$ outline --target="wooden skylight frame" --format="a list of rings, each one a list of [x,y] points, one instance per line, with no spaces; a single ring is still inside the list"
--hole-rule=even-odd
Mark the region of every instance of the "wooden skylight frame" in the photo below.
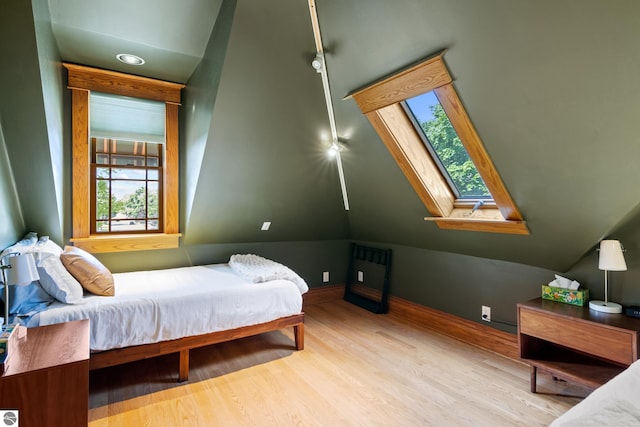
[[[453,80],[447,69],[443,59],[445,49],[421,62],[350,94],[370,121],[375,129],[431,215],[424,220],[435,221],[440,228],[513,234],[530,234],[525,222],[513,201],[483,145],[452,84]],[[478,209],[474,209],[474,203],[458,199],[422,141],[401,103],[406,100],[430,91],[434,91],[462,143],[490,192],[493,200]]]

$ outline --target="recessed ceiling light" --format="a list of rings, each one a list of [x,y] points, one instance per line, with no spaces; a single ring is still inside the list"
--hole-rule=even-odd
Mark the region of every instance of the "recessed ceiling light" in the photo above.
[[[131,65],[142,65],[146,62],[143,59],[133,54],[122,53],[116,55],[116,58],[120,61],[126,64]]]

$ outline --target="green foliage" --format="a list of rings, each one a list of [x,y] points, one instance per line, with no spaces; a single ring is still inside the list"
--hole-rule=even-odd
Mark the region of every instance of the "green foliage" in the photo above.
[[[146,217],[146,192],[144,187],[138,187],[134,193],[127,196],[123,201],[124,207],[123,211],[124,215],[128,218],[137,218],[142,219]]]
[[[125,218],[130,219],[158,218],[159,207],[158,196],[157,192],[150,191],[147,201],[146,189],[142,186],[137,188],[134,193],[127,195],[122,199],[118,200],[115,195],[111,195],[111,213],[109,210],[109,190],[107,181],[98,179],[97,184],[96,204],[97,212],[96,219],[101,220],[112,218],[121,213]]]
[[[115,195],[111,195],[111,211],[114,215],[110,215],[109,210],[109,190],[107,181],[103,180],[97,180],[96,199],[96,204],[97,212],[96,219],[105,220],[122,211],[123,207],[123,202],[116,199]]]
[[[97,210],[96,215],[96,219],[108,219],[110,215],[109,214],[109,194],[106,181],[102,180],[97,180],[96,205]]]
[[[122,211],[127,218],[135,218],[139,219],[150,218],[158,218],[158,198],[156,193],[150,191],[148,198],[148,206],[147,203],[147,194],[144,187],[138,187],[134,193],[127,196],[123,201],[123,211]]]
[[[150,192],[148,196],[148,207],[147,205],[148,213],[148,218],[158,218],[159,216],[159,202],[157,193],[153,192]]]
[[[441,105],[437,104],[430,108],[434,118],[426,122],[420,124],[425,133],[435,152],[436,152],[454,184],[457,188],[461,197],[469,197],[490,196],[490,193],[454,129],[445,112]]]

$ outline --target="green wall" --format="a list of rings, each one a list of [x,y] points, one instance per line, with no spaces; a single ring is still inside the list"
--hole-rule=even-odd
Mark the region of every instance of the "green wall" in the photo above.
[[[202,59],[187,83],[182,93],[182,107],[180,111],[181,151],[181,193],[183,201],[181,212],[181,230],[190,222],[193,206],[211,125],[213,109],[217,95],[236,5],[236,0],[220,1],[218,13],[213,29],[212,34]]]
[[[214,52],[207,49],[204,62],[190,79],[182,109],[192,127],[185,129],[186,163],[184,172],[187,176],[184,237],[186,244],[226,243],[241,242],[338,240],[348,238],[348,215],[343,209],[336,165],[326,155],[327,144],[323,146],[322,132],[328,132],[328,121],[320,77],[311,67],[313,40],[307,3],[286,1],[266,2],[259,0],[237,1],[227,46],[219,35],[217,22],[210,45],[226,47],[226,51]],[[264,221],[272,222],[270,231],[263,232],[260,228]],[[227,2],[223,2],[219,19],[223,18]]]
[[[392,264],[390,282],[390,293],[395,296],[470,320],[479,322],[512,333],[516,333],[516,304],[540,296],[542,285],[554,279],[554,272],[546,269],[516,263],[405,246],[372,242],[359,242],[376,247],[392,250]],[[493,322],[487,324],[481,321],[481,305],[491,306]]]
[[[625,249],[624,255],[627,266],[627,271],[609,272],[609,300],[626,305],[640,306],[640,206],[634,209],[631,214],[614,229],[606,238],[619,240]],[[598,270],[598,254],[596,245],[588,250],[582,258],[567,272],[567,276],[578,281],[590,290],[590,299],[604,300],[604,271]]]
[[[322,281],[322,271],[329,271],[331,281],[327,284],[344,284],[346,279],[349,245],[347,241],[341,240],[318,241],[272,242],[185,245],[173,250],[162,250],[122,253],[96,254],[99,259],[114,272],[155,269],[228,262],[230,256],[237,253],[253,253],[287,265],[305,279],[310,287],[317,287],[325,285]]]
[[[62,95],[64,86],[61,69],[50,29],[46,28],[47,12],[40,3],[36,3],[36,10],[31,10],[31,2],[25,1],[0,2],[0,16],[2,20],[0,27],[0,51],[4,58],[10,58],[10,62],[0,67],[0,92],[2,96],[0,103],[0,113],[7,152],[11,162],[13,176],[26,228],[30,230],[41,230],[60,243],[63,239],[62,213],[63,203],[60,198],[64,190],[61,186],[66,172],[63,165],[63,114]],[[38,19],[34,20],[34,11],[38,11]]]
[[[70,125],[65,111],[69,111],[70,101],[69,92],[66,88],[66,76],[61,64],[60,54],[52,30],[48,1],[33,1],[33,10],[38,56],[38,61],[47,135],[47,145],[39,143],[38,147],[48,147],[51,167],[51,180],[53,195],[56,202],[55,209],[48,215],[52,225],[55,220],[55,228],[49,231],[50,237],[60,242],[70,226],[69,216],[70,188],[70,176],[64,173],[70,168]],[[29,210],[34,207],[29,203]]]
[[[636,125],[640,104],[640,81],[633,76],[640,67],[640,56],[634,53],[640,33],[640,2],[628,0],[609,2],[597,0],[523,1],[485,0],[375,0],[367,1],[317,0],[317,7],[324,43],[328,47],[327,60],[339,132],[348,139],[348,150],[343,156],[351,204],[348,237],[509,261],[565,272],[638,204],[637,181],[632,173],[640,156]],[[344,95],[445,48],[444,60],[453,77],[456,90],[510,194],[526,220],[532,235],[520,236],[440,230],[435,223],[423,221],[427,211],[353,99],[341,100]]]
[[[22,237],[25,228],[17,193],[12,175],[11,166],[2,130],[2,117],[0,114],[0,250],[12,244]]]

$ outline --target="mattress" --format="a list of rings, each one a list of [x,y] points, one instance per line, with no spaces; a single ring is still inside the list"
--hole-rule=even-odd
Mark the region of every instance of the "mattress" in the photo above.
[[[90,347],[93,352],[169,340],[258,324],[300,313],[302,309],[301,291],[294,282],[287,280],[276,280],[254,283],[240,277],[226,263],[160,270],[114,273],[115,297],[86,295],[81,304],[66,304],[55,302],[29,319],[27,326],[40,326],[82,319],[90,319],[91,332]]]

